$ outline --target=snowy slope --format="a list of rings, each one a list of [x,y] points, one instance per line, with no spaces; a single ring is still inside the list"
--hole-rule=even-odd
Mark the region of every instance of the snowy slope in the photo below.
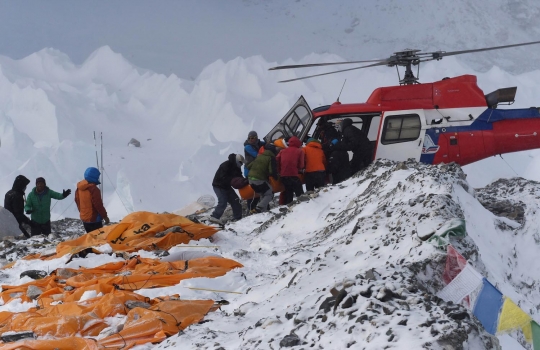
[[[346,77],[347,82],[341,97],[342,102],[365,101],[375,87],[397,84],[395,72],[384,67],[286,84],[276,84],[277,80],[298,76],[304,72],[270,72],[266,69],[276,64],[258,56],[215,62],[204,69],[194,82],[188,82],[173,75],[168,77],[135,67],[119,54],[103,46],[91,55],[82,65],[74,65],[64,53],[47,48],[18,61],[0,56],[0,192],[5,194],[17,174],[24,174],[32,180],[43,175],[52,189],[74,188],[86,168],[96,164],[93,131],[103,132],[105,174],[104,178],[105,204],[112,218],[117,220],[134,210],[175,211],[204,194],[212,194],[211,181],[217,166],[232,152],[242,152],[242,144],[249,130],[256,129],[261,137],[278,121],[300,95],[304,95],[313,108],[334,101]],[[480,187],[498,178],[518,175],[538,181],[537,163],[538,151],[506,156],[505,160],[494,158],[465,167],[472,187]],[[514,76],[494,67],[488,72],[478,74],[480,87],[486,92],[509,86],[518,86],[516,107],[527,107],[537,104],[539,71]],[[471,73],[471,69],[450,56],[441,62],[424,65],[421,75],[422,81],[433,81],[443,77]],[[53,207],[53,219],[78,216],[71,197]],[[311,54],[298,61],[287,60],[281,63],[299,63],[340,60],[338,56],[327,54]],[[131,138],[137,138],[143,145],[139,148],[126,146]],[[322,68],[306,70],[305,74],[323,72]]]
[[[426,241],[426,237],[442,230],[451,220],[464,219],[468,237],[450,239],[451,244],[484,276],[534,318],[538,319],[537,305],[540,293],[536,287],[536,250],[538,237],[536,220],[538,183],[521,179],[510,181],[503,180],[478,191],[473,190],[460,167],[455,165],[430,166],[413,162],[402,163],[378,161],[371,166],[340,185],[328,186],[311,196],[306,196],[288,206],[275,207],[270,212],[250,216],[228,225],[213,238],[175,247],[169,251],[171,257],[183,252],[205,251],[236,260],[245,266],[221,277],[188,279],[173,287],[142,289],[138,293],[150,297],[178,294],[184,299],[200,299],[227,300],[230,304],[207,316],[204,323],[195,325],[157,345],[138,346],[137,350],[178,348],[178,344],[187,349],[277,349],[286,344],[304,344],[305,348],[338,349],[427,348],[499,349],[499,341],[485,332],[467,307],[446,303],[434,295],[445,286],[441,279],[447,253]],[[41,238],[33,238],[20,245],[4,242],[6,258],[18,260],[13,268],[4,270],[0,277],[1,284],[19,285],[28,281],[28,277],[20,279],[19,274],[28,269],[51,270],[62,267],[94,267],[107,262],[123,260],[118,256],[88,254],[85,258],[71,259],[67,256],[45,262],[38,260],[21,260],[20,257],[37,250],[55,249]],[[35,304],[15,300],[0,308],[7,311],[24,311]],[[61,239],[69,238],[76,227],[66,224],[57,228]],[[514,338],[503,336],[504,350],[522,348]],[[142,257],[157,257],[151,252],[139,251]],[[121,317],[107,320],[114,323],[122,322]]]

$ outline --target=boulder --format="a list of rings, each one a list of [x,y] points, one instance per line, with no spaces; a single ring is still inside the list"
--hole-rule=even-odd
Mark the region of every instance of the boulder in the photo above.
[[[140,142],[136,139],[134,138],[130,138],[132,139],[128,142],[128,146],[141,147],[141,146]]]
[[[16,220],[12,213],[3,207],[0,206],[0,239],[9,236],[16,236],[23,235]]]

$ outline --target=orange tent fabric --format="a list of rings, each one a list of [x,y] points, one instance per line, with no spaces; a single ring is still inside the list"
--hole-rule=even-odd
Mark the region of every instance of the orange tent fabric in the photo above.
[[[180,300],[174,296],[166,296],[150,300],[132,291],[147,288],[173,286],[188,278],[221,276],[242,265],[234,260],[212,256],[184,261],[164,262],[157,259],[142,258],[137,256],[123,261],[109,263],[93,268],[66,268],[54,270],[48,277],[16,286],[3,285],[0,297],[6,303],[18,297],[24,302],[33,301],[26,295],[30,286],[38,287],[43,293],[37,297],[37,306],[22,313],[0,312],[0,333],[30,331],[45,340],[23,340],[8,344],[0,343],[0,349],[70,349],[100,350],[105,349],[127,349],[139,344],[159,342],[198,321],[215,308],[213,300]],[[138,212],[128,216],[118,224],[91,232],[75,240],[64,242],[57,246],[56,254],[48,257],[33,255],[27,259],[42,259],[55,258],[84,251],[97,251],[91,247],[108,243],[114,251],[127,252],[142,249],[167,249],[180,243],[186,243],[191,240],[209,237],[217,231],[214,227],[194,223],[183,217],[171,214],[157,214]],[[81,337],[97,337],[108,325],[105,319],[118,314],[128,316],[122,330],[98,341]],[[129,311],[126,301],[146,302],[151,306],[147,309],[139,306]],[[101,296],[81,301],[81,297],[87,291],[94,291]],[[181,226],[181,232],[162,232],[173,226]]]
[[[69,254],[76,254],[86,250],[97,254],[101,253],[93,248],[104,244],[110,244],[114,252],[131,252],[141,250],[167,250],[174,246],[187,243],[192,240],[197,240],[210,237],[219,230],[214,227],[195,223],[184,217],[173,214],[158,214],[147,212],[135,212],[125,217],[120,223],[107,226],[84,235],[76,239],[59,243],[55,255],[39,256],[35,254],[29,258],[54,259]],[[156,237],[157,234],[175,226],[180,226],[183,232],[172,232]]]
[[[62,269],[66,272],[74,275],[66,279],[57,278],[58,270],[53,271],[50,276],[16,286],[2,285],[2,291],[0,297],[6,303],[15,298],[20,298],[24,302],[32,301],[26,296],[28,287],[32,285],[39,288],[44,292],[38,298],[40,305],[48,305],[55,300],[70,301],[79,301],[84,291],[94,291],[105,294],[117,289],[131,291],[146,288],[173,286],[185,279],[201,277],[207,277],[211,278],[225,275],[229,271],[235,268],[243,267],[243,265],[233,260],[214,256],[185,261],[165,262],[155,259],[137,257],[124,261],[109,263],[90,269],[83,268],[79,269]],[[74,287],[68,291],[64,290],[65,286]]]

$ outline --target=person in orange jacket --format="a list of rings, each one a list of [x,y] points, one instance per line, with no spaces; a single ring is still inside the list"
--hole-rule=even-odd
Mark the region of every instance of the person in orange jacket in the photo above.
[[[105,208],[104,207],[100,191],[97,185],[100,185],[99,177],[101,172],[96,168],[90,167],[85,170],[84,177],[85,179],[77,183],[77,188],[75,194],[75,202],[80,213],[80,217],[87,233],[103,227],[103,220],[107,225],[110,222]]]
[[[285,188],[285,204],[292,203],[294,195],[299,196],[304,193],[302,183],[297,174],[304,173],[305,159],[304,153],[301,148],[302,143],[296,136],[292,136],[288,141],[288,147],[279,152],[276,158],[278,171],[282,182]]]
[[[325,155],[319,140],[313,138],[309,138],[303,150],[305,154],[305,175],[304,179],[307,191],[312,191],[316,188],[322,187],[325,183],[326,167],[327,164]]]

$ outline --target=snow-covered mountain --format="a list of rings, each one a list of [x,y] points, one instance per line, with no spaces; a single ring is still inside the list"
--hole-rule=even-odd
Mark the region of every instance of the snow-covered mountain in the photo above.
[[[187,81],[172,75],[168,77],[135,67],[121,55],[103,46],[91,55],[82,65],[74,65],[66,55],[56,50],[45,49],[18,61],[0,56],[0,156],[0,192],[5,193],[10,187],[16,175],[23,174],[32,180],[43,175],[52,189],[74,188],[86,168],[97,163],[92,131],[103,132],[105,173],[104,180],[105,202],[112,218],[119,219],[134,210],[173,211],[207,193],[212,194],[211,181],[217,166],[232,152],[242,153],[242,144],[249,130],[257,130],[262,138],[302,94],[313,108],[334,101],[343,85],[343,76],[335,75],[287,84],[276,84],[277,80],[298,76],[292,71],[271,72],[266,69],[278,63],[267,61],[262,57],[237,58],[227,62],[217,61],[205,68],[195,81]],[[472,187],[482,186],[498,178],[518,175],[538,181],[536,150],[477,163],[466,168]],[[515,76],[493,67],[487,73],[478,73],[479,85],[486,93],[502,87],[518,86],[516,107],[527,107],[537,104],[539,70]],[[341,98],[342,102],[363,102],[376,87],[397,84],[394,70],[383,67],[349,73]],[[443,77],[471,73],[471,69],[451,56],[440,62],[425,64],[421,73],[421,81],[434,81]],[[78,217],[72,198],[57,203],[53,210],[53,220],[63,216]],[[341,60],[338,56],[327,54],[311,54],[298,61],[287,60],[281,63],[299,63]],[[141,148],[127,147],[132,137],[142,143]],[[297,74],[311,74],[325,71],[316,67]]]

